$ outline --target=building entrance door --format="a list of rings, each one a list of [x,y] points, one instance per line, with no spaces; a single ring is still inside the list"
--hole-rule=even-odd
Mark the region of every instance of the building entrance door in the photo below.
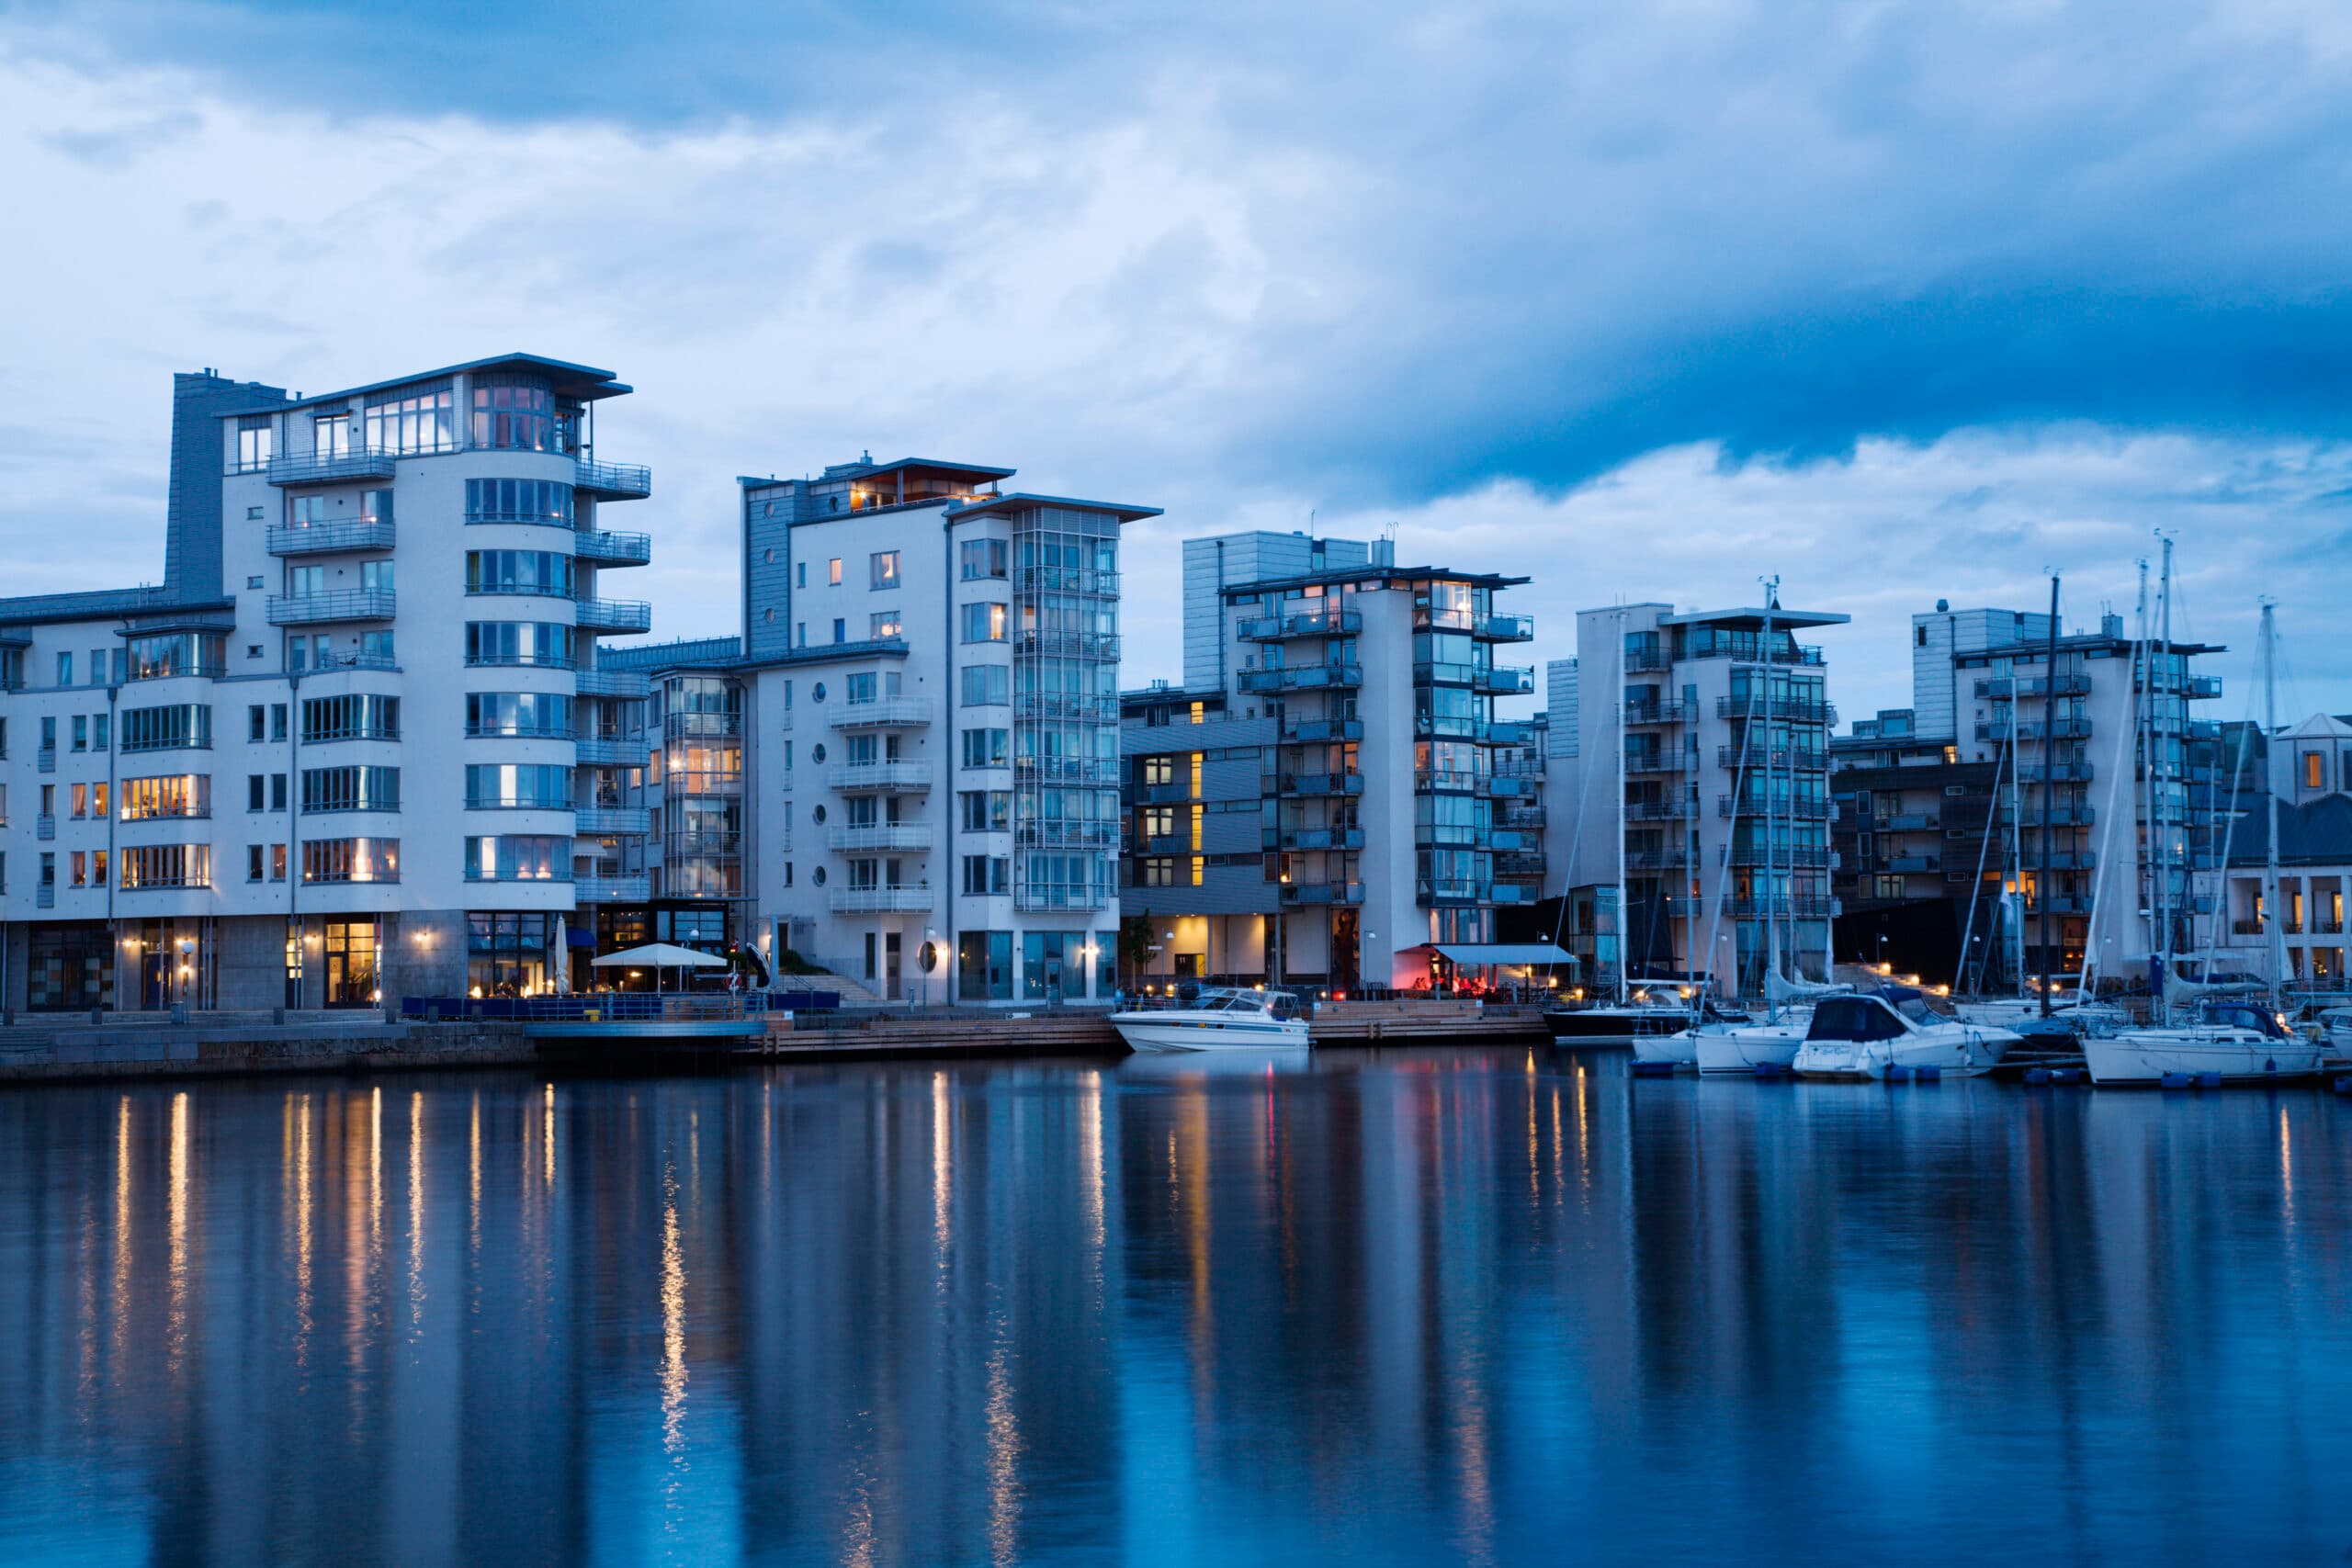
[[[893,931],[884,934],[884,993],[886,999],[896,1000],[901,998],[902,951],[901,932]]]

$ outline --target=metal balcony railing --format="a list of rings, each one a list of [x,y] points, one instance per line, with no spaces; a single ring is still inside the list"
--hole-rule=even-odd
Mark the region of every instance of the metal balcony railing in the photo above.
[[[1498,666],[1479,671],[1474,682],[1474,689],[1481,693],[1492,694],[1513,694],[1532,693],[1534,682],[1534,671],[1531,668]]]
[[[834,914],[858,914],[930,911],[935,908],[933,890],[926,884],[910,886],[888,886],[867,887],[838,887],[829,893],[829,906]]]
[[[1832,803],[1826,800],[1802,800],[1774,799],[1770,807],[1770,815],[1785,820],[1829,820],[1833,815]],[[1733,817],[1736,805],[1738,815],[1762,818],[1767,813],[1767,807],[1761,800],[1736,802],[1732,795],[1718,796],[1718,816],[1725,818]]]
[[[828,836],[829,846],[833,852],[850,853],[927,851],[933,845],[933,831],[930,823],[904,822],[843,826],[831,829]]]
[[[394,479],[396,471],[394,452],[385,448],[355,447],[341,451],[280,455],[271,457],[266,469],[266,481],[272,485],[282,486]]]
[[[920,697],[893,697],[860,703],[854,702],[836,705],[830,712],[831,727],[842,730],[921,728],[932,724],[934,711],[931,699]]]
[[[1318,637],[1356,634],[1362,628],[1362,613],[1352,610],[1331,610],[1247,619],[1239,623],[1238,635],[1247,641],[1272,641],[1303,637]]]
[[[1698,705],[1695,701],[1674,700],[1628,703],[1624,711],[1624,722],[1629,726],[1693,723],[1698,719]]]
[[[933,786],[933,771],[928,765],[899,761],[838,764],[830,771],[829,785],[837,793],[927,793]]]
[[[643,807],[582,807],[575,809],[575,831],[584,836],[642,835],[650,832],[650,811]]]
[[[1624,770],[1628,774],[1688,772],[1693,764],[1692,753],[1683,749],[1666,749],[1656,751],[1629,750],[1625,755]]]
[[[1534,635],[1533,620],[1531,615],[1497,613],[1479,617],[1475,622],[1472,629],[1475,639],[1496,642],[1531,642]]]
[[[575,532],[574,553],[578,559],[606,567],[623,567],[649,564],[650,558],[650,536],[641,532],[610,531],[587,529]]]
[[[1281,775],[1278,780],[1277,794],[1307,796],[1360,795],[1363,790],[1363,775],[1353,773],[1313,773]]]
[[[650,878],[644,874],[625,874],[575,876],[572,884],[574,901],[580,904],[624,903],[642,903],[650,897]]]
[[[1634,821],[1668,821],[1688,819],[1698,815],[1697,804],[1686,799],[1667,800],[1629,803],[1624,809],[1627,819]]]
[[[1361,828],[1326,828],[1279,829],[1266,833],[1267,848],[1300,852],[1358,850],[1364,845],[1364,833]]]
[[[631,736],[577,736],[574,740],[576,761],[580,764],[593,766],[633,766],[646,764],[651,753],[650,745]]]
[[[36,817],[35,823],[35,836],[38,840],[46,841],[54,840],[56,834],[56,818],[53,814],[43,814]]]
[[[1360,741],[1363,734],[1362,721],[1352,718],[1286,718],[1280,727],[1280,740],[1286,744],[1309,744],[1335,741]]]
[[[1363,678],[1360,665],[1353,664],[1316,664],[1240,671],[1238,682],[1243,692],[1257,693],[1361,686]]]
[[[647,674],[634,671],[593,669],[577,671],[576,689],[579,695],[627,699],[643,698],[650,694],[650,680]]]
[[[290,596],[270,596],[266,603],[266,623],[278,626],[359,621],[393,619],[397,603],[394,591],[387,589],[355,589]]]
[[[1718,765],[1729,769],[1747,768],[1759,771],[1768,767],[1777,772],[1826,772],[1828,755],[1825,751],[1781,747],[1769,750],[1758,744],[1745,746],[1719,746]]]
[[[1770,716],[1773,722],[1837,724],[1836,705],[1825,700],[1796,700],[1783,694],[1775,694],[1770,703]],[[1717,716],[1725,718],[1764,719],[1766,713],[1766,701],[1763,693],[1752,692],[1744,695],[1729,695],[1717,699]]]
[[[1017,653],[1051,658],[1069,658],[1115,660],[1120,657],[1120,638],[1116,634],[1103,633],[1043,631],[1021,633],[1012,644]]]
[[[642,499],[650,496],[651,481],[649,468],[643,466],[604,463],[582,457],[576,461],[575,487],[602,499]]]
[[[1363,886],[1360,882],[1340,883],[1285,883],[1281,885],[1281,899],[1283,904],[1293,906],[1317,906],[1357,905],[1363,902]]]
[[[1119,832],[1115,823],[1062,819],[1024,822],[1015,829],[1016,841],[1025,846],[1059,849],[1091,849],[1115,850],[1119,845]]]
[[[358,517],[346,520],[269,527],[266,534],[266,548],[270,555],[280,557],[350,551],[394,549],[397,531],[393,519]]]
[[[650,604],[647,602],[586,598],[575,600],[576,622],[580,628],[594,632],[630,635],[649,632],[651,625]]]

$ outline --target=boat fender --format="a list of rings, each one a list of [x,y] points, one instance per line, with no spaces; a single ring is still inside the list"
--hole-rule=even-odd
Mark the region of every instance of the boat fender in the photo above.
[[[1673,1076],[1674,1065],[1669,1062],[1655,1062],[1640,1061],[1633,1064],[1633,1074],[1638,1077],[1664,1077]]]
[[[1940,1081],[1941,1066],[1929,1064],[1918,1066],[1912,1069],[1914,1077],[1919,1081],[1925,1082]]]
[[[1886,1082],[1893,1083],[1906,1081],[1910,1077],[1912,1069],[1903,1064],[1894,1063],[1886,1067],[1884,1077]]]
[[[2352,1074],[2335,1078],[2334,1082],[2334,1092],[2339,1095],[2352,1095]]]
[[[2219,1089],[2222,1083],[2222,1075],[2217,1071],[2204,1071],[2196,1075],[2196,1086],[2200,1089]]]
[[[2186,1073],[2166,1071],[2161,1075],[2160,1087],[2165,1089],[2186,1089],[2191,1086],[2191,1075]]]
[[[2082,1081],[2084,1069],[2073,1067],[2052,1069],[2053,1082],[2064,1084],[2074,1084]]]
[[[2055,1081],[2054,1076],[2050,1069],[2039,1067],[2026,1069],[2022,1081],[2028,1085],[2046,1085]]]

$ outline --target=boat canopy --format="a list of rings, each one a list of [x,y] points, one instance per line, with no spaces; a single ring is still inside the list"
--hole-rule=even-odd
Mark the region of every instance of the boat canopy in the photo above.
[[[1498,944],[1428,943],[1428,950],[1457,966],[1513,966],[1577,965],[1577,957],[1551,943]]]
[[[1941,1022],[1927,1006],[1923,993],[1913,987],[1889,987],[1860,995],[1826,997],[1817,1001],[1806,1038],[1810,1041],[1835,1042],[1869,1042],[1899,1038],[1909,1032],[1909,1025],[1925,1026]]]
[[[2273,1014],[2262,1007],[2237,1001],[2209,1001],[2200,1010],[2200,1021],[2214,1026],[2252,1030],[2268,1038],[2288,1039],[2292,1038]]]

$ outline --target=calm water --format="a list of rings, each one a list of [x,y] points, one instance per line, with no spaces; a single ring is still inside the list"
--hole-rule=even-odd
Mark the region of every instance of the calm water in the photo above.
[[[1908,1089],[1630,1080],[1623,1061],[1517,1052],[1329,1055],[1295,1075],[1053,1064],[807,1067],[698,1078],[388,1077],[43,1089],[0,1094],[0,1562],[1485,1562],[1647,1557],[2343,1561],[2352,1527],[2352,1105],[2310,1091],[2169,1097],[1959,1084]]]

